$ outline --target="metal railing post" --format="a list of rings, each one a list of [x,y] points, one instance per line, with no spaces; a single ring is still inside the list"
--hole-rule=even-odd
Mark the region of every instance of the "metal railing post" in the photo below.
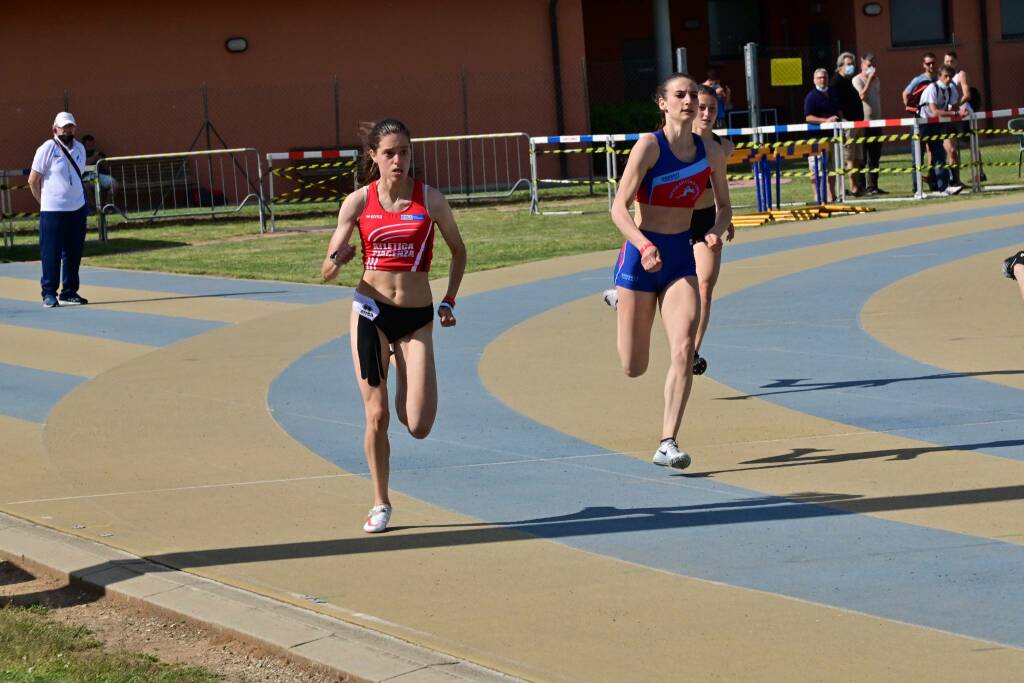
[[[531,199],[530,204],[530,215],[540,215],[539,201],[537,165],[536,150],[536,145],[534,140],[530,138],[529,143],[530,186]]]
[[[837,139],[836,152],[834,155],[834,162],[836,173],[836,202],[841,204],[845,202],[846,180],[845,165],[846,157],[844,145],[845,143],[845,137],[843,128],[837,124],[833,131],[834,138]]]
[[[920,123],[916,118],[913,125],[912,142],[912,162],[914,167],[913,174],[916,181],[916,190],[914,196],[915,199],[923,199],[925,195],[923,187],[923,178],[921,170],[922,166],[921,138],[920,133]]]
[[[977,193],[981,192],[981,164],[980,143],[978,137],[978,120],[973,112],[969,120],[969,133],[972,169],[972,192]]]

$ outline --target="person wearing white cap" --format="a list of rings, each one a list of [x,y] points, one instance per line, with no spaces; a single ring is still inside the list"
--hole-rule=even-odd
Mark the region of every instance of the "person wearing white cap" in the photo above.
[[[40,252],[42,264],[41,284],[43,305],[48,308],[64,305],[79,305],[88,303],[79,293],[79,268],[85,240],[87,208],[85,191],[82,175],[86,154],[83,144],[75,140],[76,121],[70,112],[59,112],[55,118],[52,129],[53,136],[37,149],[32,164],[28,183],[33,195],[40,205]]]

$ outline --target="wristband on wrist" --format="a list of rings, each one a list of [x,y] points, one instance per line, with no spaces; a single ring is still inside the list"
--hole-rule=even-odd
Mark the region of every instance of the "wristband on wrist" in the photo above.
[[[638,250],[641,256],[648,250],[656,246],[650,242],[646,242],[640,246]]]
[[[329,259],[333,264],[337,266],[341,266],[342,264],[337,260],[338,252],[339,251],[334,251],[329,255]]]
[[[445,296],[439,305],[439,308],[443,306],[448,308],[454,311],[455,303],[455,299],[449,296]]]

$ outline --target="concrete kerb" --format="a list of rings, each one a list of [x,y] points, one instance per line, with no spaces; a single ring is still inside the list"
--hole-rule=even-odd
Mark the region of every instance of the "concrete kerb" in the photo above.
[[[66,580],[102,591],[106,596],[167,616],[200,624],[297,663],[342,675],[344,681],[422,683],[511,683],[522,680],[381,633],[140,558],[129,553],[0,513],[0,557],[31,573],[55,575]]]

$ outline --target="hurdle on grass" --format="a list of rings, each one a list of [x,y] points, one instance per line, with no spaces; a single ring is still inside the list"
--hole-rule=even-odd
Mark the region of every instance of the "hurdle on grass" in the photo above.
[[[276,227],[274,206],[308,203],[339,202],[349,193],[342,187],[346,176],[352,176],[351,186],[354,190],[356,182],[355,178],[359,152],[351,149],[326,149],[272,153],[267,153],[267,206],[269,217],[269,229],[272,233]],[[282,191],[280,179],[275,187],[275,177],[291,182],[295,186]],[[285,166],[275,166],[275,161],[289,161]]]
[[[530,185],[531,191],[530,214],[541,214],[539,192],[541,184],[569,186],[592,185],[596,183],[606,183],[609,211],[613,203],[618,172],[617,151],[615,146],[616,142],[634,142],[640,138],[639,134],[596,135],[585,135],[538,136],[530,138]],[[590,160],[590,173],[588,178],[538,178],[538,154],[576,154],[597,155],[604,154],[605,170],[604,177],[599,180],[593,175],[593,159]],[[586,145],[588,146],[554,149],[544,149],[550,145]],[[565,212],[547,212],[551,213],[567,213]]]

